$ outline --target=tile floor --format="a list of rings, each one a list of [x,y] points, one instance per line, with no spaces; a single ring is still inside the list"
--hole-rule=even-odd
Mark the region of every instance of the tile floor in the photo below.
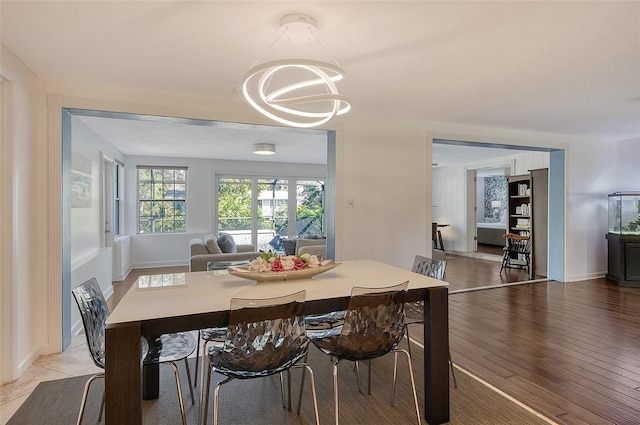
[[[39,357],[19,379],[11,383],[0,386],[0,425],[5,425],[33,390],[40,382],[101,372],[93,363],[87,348],[84,335],[73,336],[69,348],[62,353]]]

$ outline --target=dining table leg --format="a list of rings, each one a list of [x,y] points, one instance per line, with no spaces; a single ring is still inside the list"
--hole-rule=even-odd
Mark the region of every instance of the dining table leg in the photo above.
[[[107,325],[105,332],[105,424],[138,425],[142,424],[142,386],[141,339],[141,322],[136,322],[114,325]]]
[[[425,418],[430,425],[440,424],[449,422],[450,416],[449,371],[448,365],[449,359],[448,291],[448,287],[435,287],[427,290],[424,302],[424,380],[425,390],[424,394]]]

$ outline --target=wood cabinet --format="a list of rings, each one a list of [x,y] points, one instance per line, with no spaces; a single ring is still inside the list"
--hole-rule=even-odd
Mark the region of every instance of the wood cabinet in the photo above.
[[[547,275],[548,216],[548,169],[542,169],[530,170],[529,174],[510,176],[508,180],[508,232],[517,234],[526,235],[531,238],[531,266],[530,277]]]
[[[634,235],[620,235],[612,233],[608,233],[606,237],[608,244],[608,271],[605,277],[623,287],[640,287],[640,236]]]

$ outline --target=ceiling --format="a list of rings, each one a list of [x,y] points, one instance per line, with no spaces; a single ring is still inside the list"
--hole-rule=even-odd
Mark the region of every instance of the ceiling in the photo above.
[[[128,87],[219,99],[243,100],[237,89],[245,72],[268,51],[277,36],[280,17],[293,12],[305,12],[317,19],[320,42],[346,71],[346,78],[337,84],[341,92],[350,98],[355,113],[600,138],[611,141],[640,138],[640,1],[529,2],[343,1],[130,1],[0,1],[1,42],[41,78],[111,86]],[[194,129],[184,124],[160,130],[144,129],[159,122],[110,121],[109,126],[94,117],[85,122],[110,139],[128,134],[131,140],[122,150],[134,149],[133,140],[147,140],[147,146],[134,148],[148,151],[150,142],[184,154],[190,149],[187,140],[196,141],[200,153],[215,136],[204,131],[218,129],[212,125]],[[272,134],[279,144],[293,133],[275,129]],[[167,133],[186,141],[179,144],[161,138]],[[292,136],[298,141],[318,134],[299,132]],[[235,146],[227,136],[226,151]],[[153,143],[145,131],[155,131]],[[290,144],[277,152],[295,149]]]

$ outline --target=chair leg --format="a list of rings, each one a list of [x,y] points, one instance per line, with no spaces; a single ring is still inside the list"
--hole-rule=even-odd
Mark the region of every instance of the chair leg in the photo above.
[[[453,380],[454,384],[454,388],[458,389],[457,388],[457,383],[455,374],[455,370],[454,365],[452,359],[451,350],[449,350],[449,363]]]
[[[300,364],[292,366],[298,368],[302,368],[304,374],[307,370],[309,371],[312,394],[314,406],[314,411],[315,415],[316,425],[319,425],[319,413],[318,409],[315,382],[313,371],[309,365],[305,363]],[[297,414],[300,415],[300,401],[299,399]],[[301,384],[300,395],[302,392],[302,382]]]
[[[416,410],[416,416],[418,425],[422,425],[419,408],[416,389],[415,382],[410,354],[405,350],[393,350],[396,354],[399,352],[403,353],[406,355],[408,366],[413,395],[414,402]]]
[[[214,425],[218,425],[219,400],[219,394],[221,386],[233,380],[233,378],[229,377],[223,381],[218,383],[215,388],[214,391]]]
[[[302,396],[302,390],[304,386],[306,368],[302,368],[302,374],[299,392],[297,414],[300,415]],[[307,353],[302,361],[303,364],[306,364],[308,355],[308,353]]]
[[[338,393],[338,365],[340,361],[339,359],[334,363],[333,368],[333,374],[334,396],[334,405],[335,421],[335,425],[339,425],[339,416]]]
[[[81,405],[77,421],[77,425],[81,425],[84,413],[87,398],[89,390],[91,384],[95,379],[104,378],[104,373],[101,373],[94,375],[89,379],[85,385],[81,402]]]
[[[203,352],[201,358],[201,372],[200,381],[201,385],[199,395],[199,403],[200,403],[198,411],[198,424],[201,424],[203,400],[204,388],[205,363],[207,358],[207,346],[209,341],[203,340],[204,341],[202,345],[203,347]],[[196,365],[198,361],[198,357],[196,357]],[[197,373],[196,378],[197,380]]]
[[[187,376],[190,392],[191,399],[192,401],[192,405],[196,404],[195,403],[193,391],[193,387],[192,382],[188,360],[187,358],[184,358],[185,365]],[[197,357],[196,359],[196,365],[198,364]]]
[[[101,422],[104,410],[105,404],[105,397],[106,393],[107,392],[103,391],[101,406],[99,413],[98,422]]]
[[[360,385],[360,380],[359,365],[359,361],[355,361],[354,364],[354,366],[356,373],[358,388],[358,390],[361,394],[362,392]]]
[[[292,406],[291,399],[291,370],[289,369],[287,369],[287,389],[288,389],[287,393],[288,411],[291,411],[291,404]]]
[[[370,358],[367,362],[368,370],[368,395],[371,395],[371,373],[372,369],[371,360]]]
[[[280,372],[279,374],[279,378],[281,391],[282,407],[285,408],[286,408],[285,392],[284,381],[283,372]]]
[[[393,375],[392,388],[392,392],[391,407],[395,406],[395,391],[396,387],[397,369],[397,361],[398,359],[397,352],[394,352],[394,364]]]
[[[197,387],[198,367],[198,359],[200,358],[199,354],[200,350],[200,345],[201,333],[202,332],[198,331],[198,337],[196,343],[196,357],[195,355],[196,361],[195,370],[194,374],[195,380],[194,387]]]
[[[178,396],[183,425],[187,425],[185,410],[183,399],[182,392],[180,384],[179,374],[177,366],[175,362],[169,362],[169,364],[173,367],[176,380],[176,385]]]
[[[411,356],[411,344],[409,332],[409,328],[408,324],[405,323],[405,333],[407,341],[408,347],[408,351]]]

